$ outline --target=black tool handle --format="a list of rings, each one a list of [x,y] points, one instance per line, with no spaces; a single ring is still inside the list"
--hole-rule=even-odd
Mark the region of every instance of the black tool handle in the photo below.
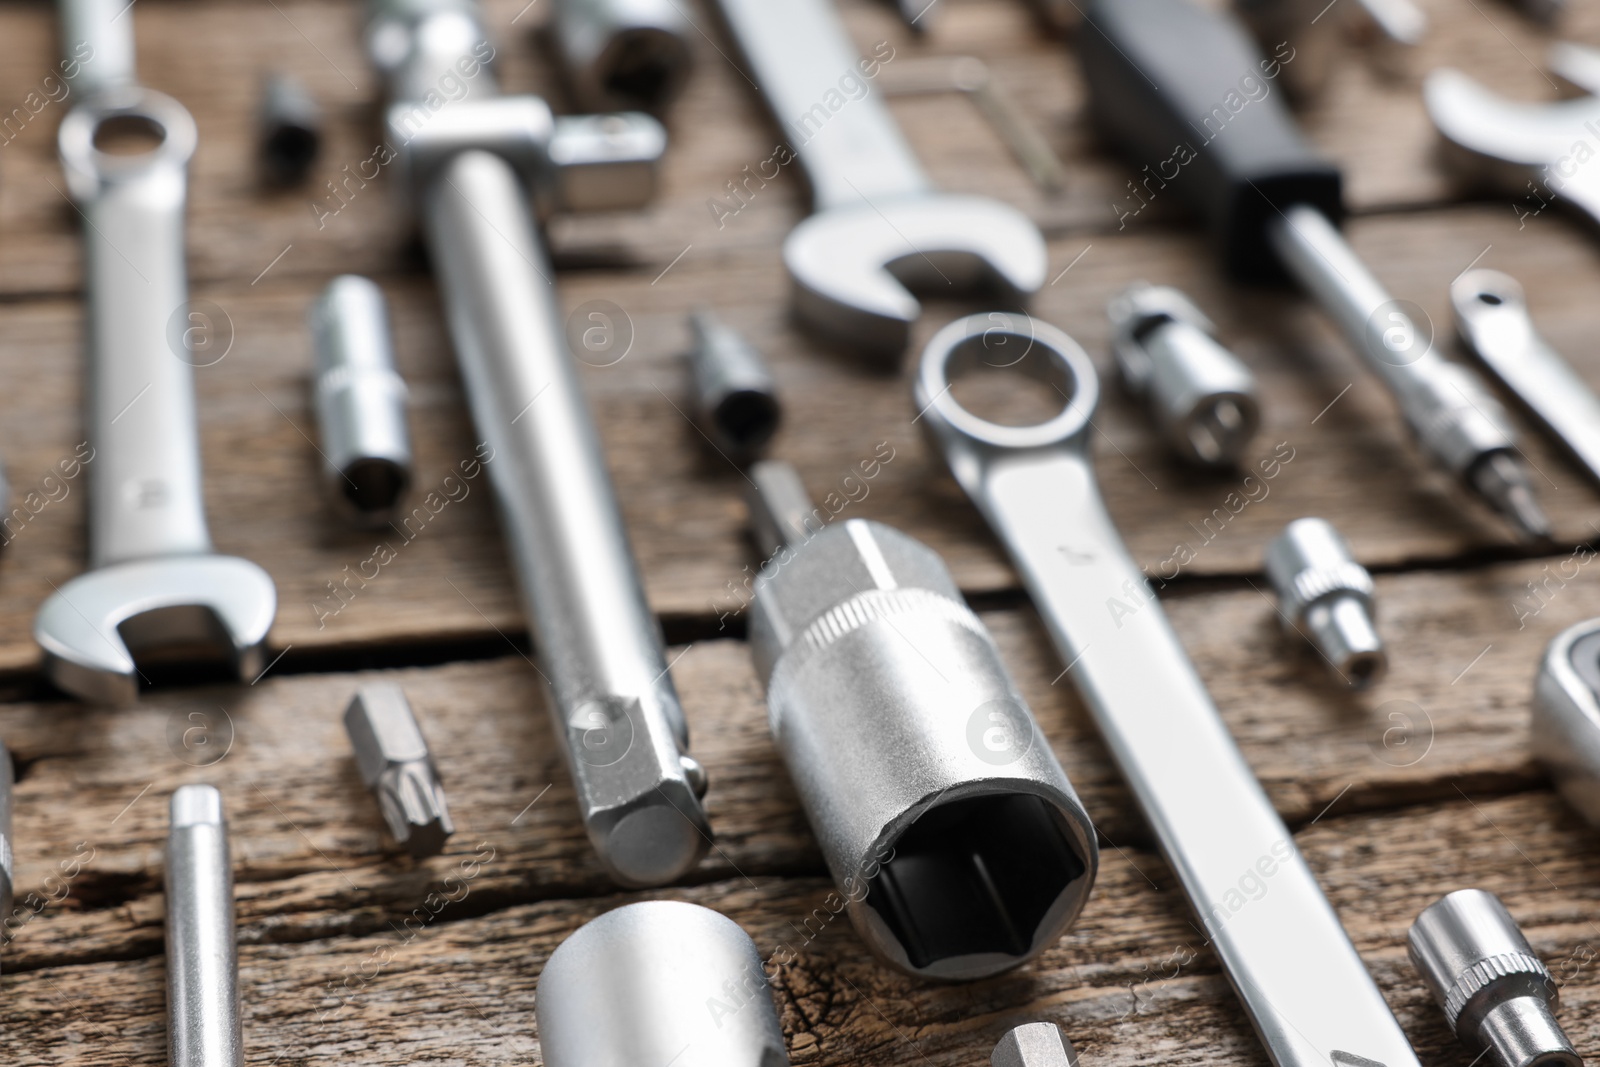
[[[1240,280],[1281,280],[1285,273],[1266,237],[1268,223],[1291,204],[1304,203],[1320,209],[1336,223],[1343,217],[1340,172],[1308,145],[1285,106],[1285,92],[1275,79],[1295,55],[1288,43],[1277,47],[1271,57],[1264,56],[1234,17],[1202,9],[1187,0],[1092,0],[1076,41],[1089,89],[1091,112],[1100,131],[1138,171],[1129,210],[1165,197],[1178,197],[1198,211],[1218,241],[1227,273]]]

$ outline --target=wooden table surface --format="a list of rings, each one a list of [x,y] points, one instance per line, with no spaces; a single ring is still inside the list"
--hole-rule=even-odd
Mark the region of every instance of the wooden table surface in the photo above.
[[[777,142],[706,3],[695,3],[697,74],[672,117],[662,198],[645,213],[555,221],[550,233],[565,308],[609,300],[632,326],[626,358],[582,370],[653,607],[662,618],[709,794],[717,847],[678,887],[619,892],[592,858],[538,690],[487,483],[473,479],[372,579],[345,583],[389,536],[349,532],[318,497],[303,311],[334,272],[369,273],[392,300],[401,368],[411,387],[419,498],[473,453],[475,443],[424,255],[389,201],[390,174],[329,192],[374,153],[381,86],[360,49],[358,4],[320,0],[142,0],[133,8],[143,80],[185,102],[199,122],[188,237],[194,296],[218,307],[232,347],[197,375],[209,516],[218,548],[262,562],[280,591],[270,671],[252,686],[158,687],[133,710],[95,710],[61,700],[41,679],[29,628],[37,605],[84,566],[84,480],[51,475],[83,442],[80,241],[53,145],[69,102],[34,100],[0,143],[0,440],[24,521],[13,522],[0,566],[0,735],[15,755],[18,901],[0,980],[0,1047],[8,1064],[155,1064],[165,1061],[161,865],[168,793],[189,781],[223,788],[233,829],[246,1047],[251,1064],[537,1063],[532,1006],[542,961],[579,924],[622,902],[655,897],[696,900],[732,915],[768,953],[820,906],[831,884],[766,730],[761,693],[743,644],[742,584],[757,561],[744,535],[739,473],[707,450],[685,418],[685,310],[710,303],[769,354],[788,413],[772,453],[796,463],[819,499],[879,448],[894,455],[845,512],[894,523],[939,550],[988,624],[1103,837],[1100,882],[1075,929],[1033,964],[983,983],[926,985],[885,969],[844,922],[831,924],[773,982],[795,1064],[979,1065],[1006,1026],[1036,1018],[1059,1021],[1090,1065],[1267,1062],[1074,692],[1001,551],[914,427],[907,376],[876,373],[800,335],[789,322],[777,243],[807,207],[798,175],[775,178],[721,225],[708,205]],[[891,108],[940,186],[1002,197],[1035,216],[1049,238],[1051,277],[1034,310],[1077,336],[1109,377],[1107,297],[1137,277],[1185,287],[1260,379],[1265,425],[1251,458],[1292,454],[1264,495],[1232,514],[1239,475],[1200,476],[1175,464],[1132,402],[1107,388],[1095,443],[1101,487],[1134,555],[1153,567],[1184,543],[1197,551],[1163,602],[1227,721],[1428,1067],[1469,1064],[1404,957],[1404,933],[1419,910],[1446,891],[1474,885],[1499,893],[1563,984],[1560,1018],[1582,1052],[1600,1052],[1600,839],[1561,803],[1526,752],[1528,704],[1537,658],[1553,633],[1600,611],[1600,589],[1570,547],[1600,535],[1600,500],[1576,469],[1531,432],[1525,446],[1565,547],[1533,555],[1424,466],[1405,440],[1393,405],[1314,309],[1293,295],[1231,288],[1170,201],[1117,223],[1128,173],[1094,143],[1075,66],[1013,0],[942,0],[933,32],[917,40],[875,0],[847,0],[843,14],[858,45],[892,47],[884,82],[921,56],[976,54],[1066,162],[1071,184],[1059,197],[1039,193],[970,103],[954,96],[894,97]],[[1347,168],[1352,242],[1396,294],[1419,303],[1448,340],[1447,284],[1473,262],[1519,276],[1541,329],[1590,381],[1600,381],[1594,326],[1600,245],[1566,212],[1521,218],[1511,199],[1458,188],[1440,168],[1418,87],[1427,69],[1454,64],[1510,95],[1552,98],[1541,55],[1550,37],[1498,0],[1424,0],[1433,29],[1403,71],[1385,70],[1347,49],[1325,96],[1302,114],[1313,140]],[[1374,573],[1393,670],[1372,692],[1336,693],[1313,655],[1282,636],[1259,574],[1262,548],[1286,521],[1310,513],[1332,518]],[[433,744],[459,830],[443,857],[415,864],[395,851],[359,781],[338,717],[357,684],[382,675],[403,682]],[[258,189],[250,138],[258,78],[272,67],[298,74],[326,105],[329,135],[313,184],[284,194]],[[22,106],[54,70],[54,12],[39,0],[0,0],[0,113]],[[563,98],[532,36],[550,3],[490,0],[506,87]],[[478,860],[469,892],[434,913],[425,903],[445,877]],[[1600,9],[1575,1],[1566,35],[1600,44]],[[933,301],[916,331],[918,343],[969,306]],[[181,738],[195,721],[212,730],[200,755]]]

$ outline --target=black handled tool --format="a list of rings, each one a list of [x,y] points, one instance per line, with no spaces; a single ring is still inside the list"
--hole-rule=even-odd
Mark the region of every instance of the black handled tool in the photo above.
[[[1263,56],[1237,21],[1181,0],[1093,0],[1076,41],[1090,89],[1091,111],[1101,131],[1140,172],[1141,201],[1174,195],[1198,210],[1220,245],[1224,268],[1237,281],[1264,281],[1292,277],[1320,302],[1358,353],[1393,393],[1424,454],[1505,518],[1527,539],[1547,539],[1550,527],[1516,452],[1514,432],[1503,410],[1476,375],[1434,352],[1430,334],[1417,326],[1418,308],[1393,299],[1355,254],[1336,227],[1344,213],[1339,170],[1309,147],[1274,89],[1274,81],[1294,52]]]

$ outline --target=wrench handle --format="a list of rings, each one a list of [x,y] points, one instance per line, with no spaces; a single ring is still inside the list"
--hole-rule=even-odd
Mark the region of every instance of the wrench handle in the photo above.
[[[136,85],[136,69],[132,6],[127,0],[59,0],[62,69],[73,88],[87,98],[109,89]]]
[[[773,115],[801,161],[813,189],[815,211],[927,192],[932,187],[879,93],[872,92],[872,79],[882,64],[893,59],[892,47],[885,58],[881,43],[870,58],[861,57],[829,0],[719,0],[720,7]]]
[[[999,344],[987,316],[974,316],[949,325],[931,341],[918,377],[916,401],[925,424],[959,482],[1003,541],[1067,669],[1197,915],[1196,940],[1213,946],[1276,1067],[1417,1067],[1417,1058],[1274,808],[1243,758],[1141,571],[1127,553],[1100,496],[1086,446],[1099,385],[1087,354],[1063,332],[1031,319],[1009,339],[1026,343],[1032,369],[1071,399],[1058,417],[1033,427],[1000,426],[972,416],[950,394],[951,368],[1016,348]]]
[[[95,462],[91,465],[90,552],[92,567],[153,557],[204,553],[212,549],[204,518],[190,342],[197,312],[188,305],[184,247],[186,165],[195,141],[193,120],[177,101],[146,89],[110,90],[74,108],[61,128],[60,148],[68,179],[84,220],[85,268],[88,309],[89,423]],[[141,156],[110,156],[93,147],[96,130],[109,120],[143,122],[164,133],[161,146]]]

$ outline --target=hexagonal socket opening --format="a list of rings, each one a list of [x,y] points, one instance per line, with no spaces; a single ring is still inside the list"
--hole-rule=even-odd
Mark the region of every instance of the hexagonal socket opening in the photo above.
[[[872,881],[866,901],[904,948],[909,963],[919,971],[954,957],[986,955],[1025,957],[1032,951],[1038,930],[1056,903],[1088,869],[1060,815],[1044,799],[1024,793],[965,798],[935,807],[923,815],[893,842],[893,855]]]

